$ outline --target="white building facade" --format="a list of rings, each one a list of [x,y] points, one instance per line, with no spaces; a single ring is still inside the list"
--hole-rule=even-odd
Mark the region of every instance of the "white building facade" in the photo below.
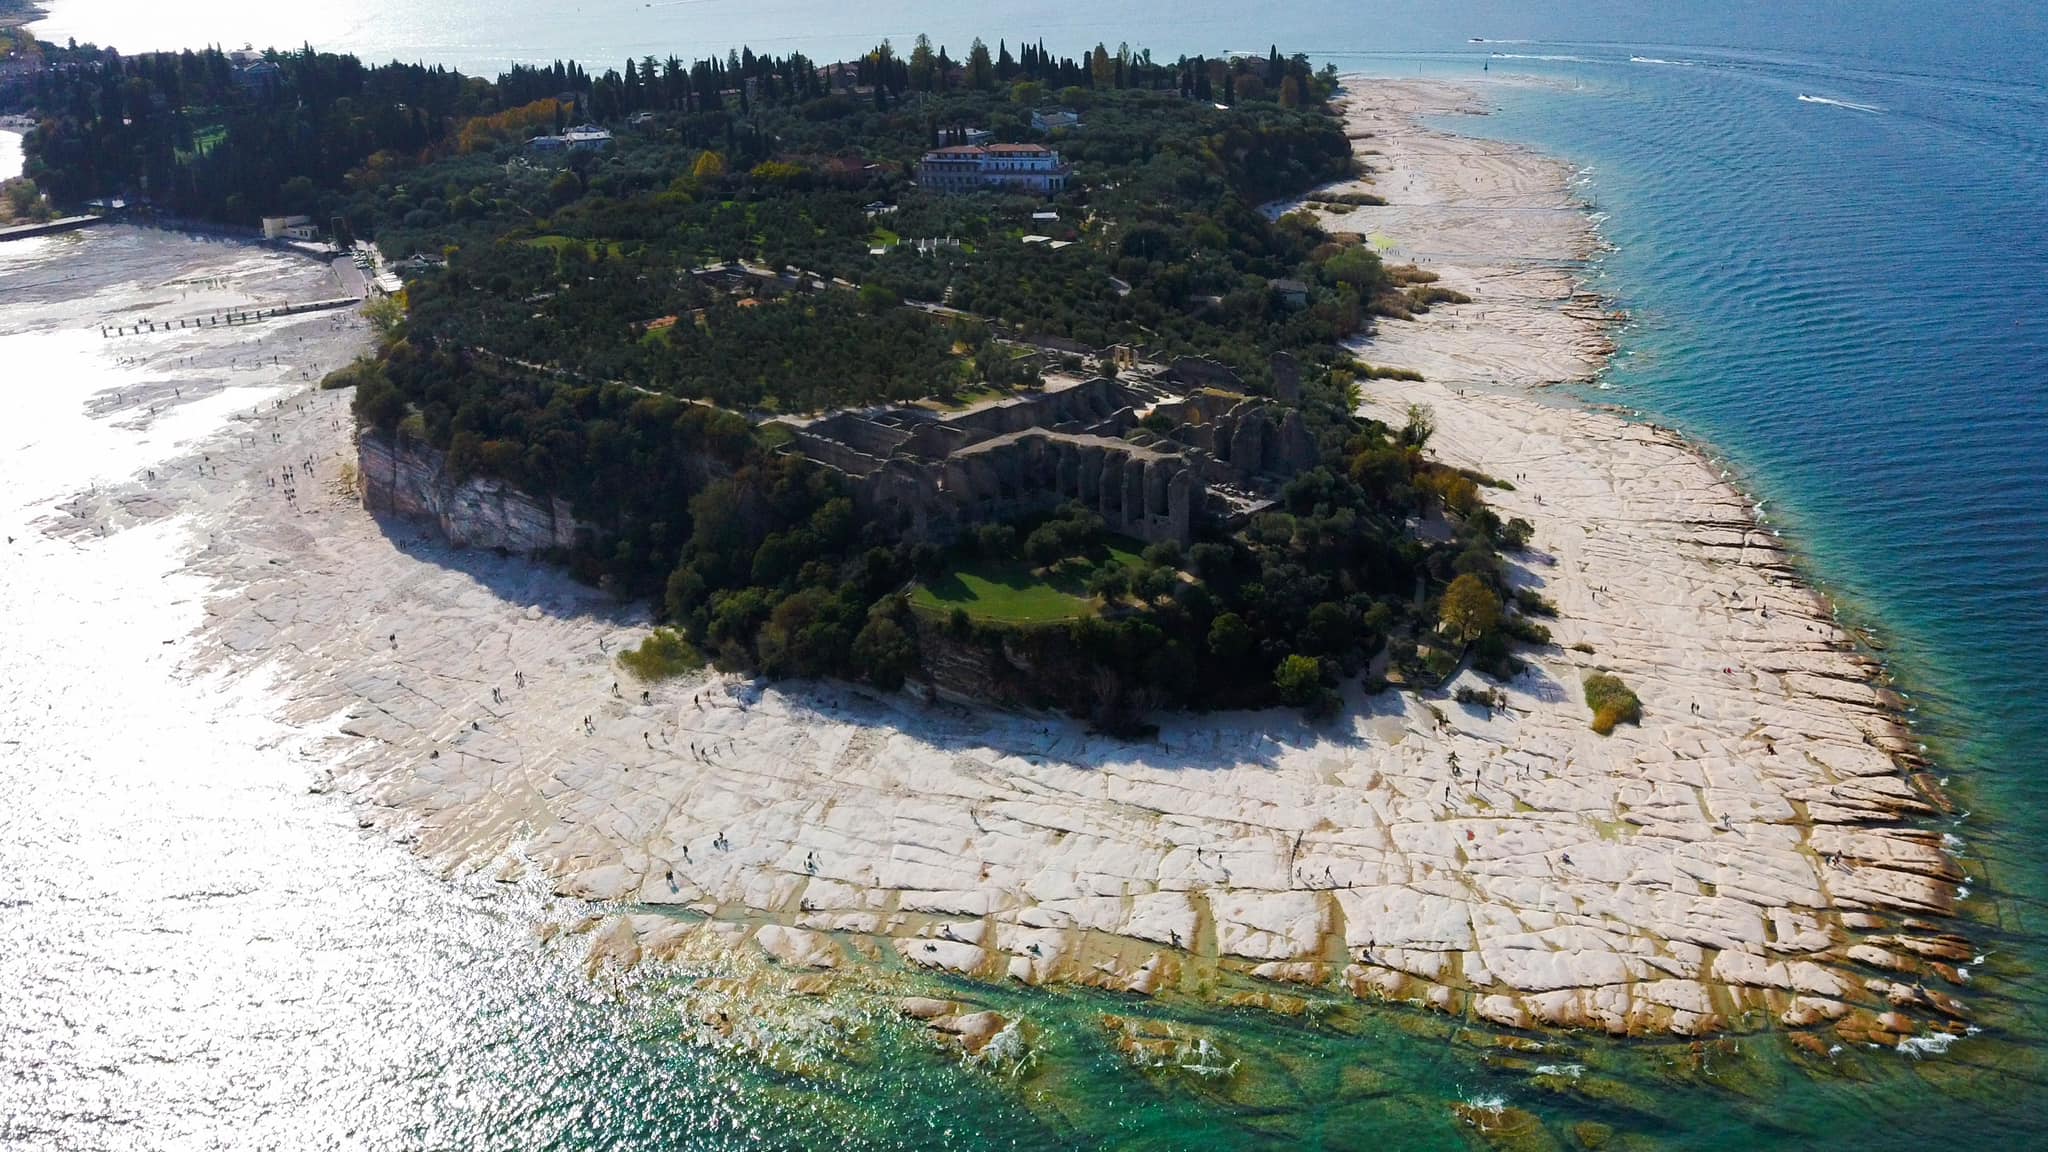
[[[1066,189],[1072,169],[1063,163],[1058,153],[1037,144],[956,145],[927,152],[919,165],[919,184],[928,190],[945,193],[985,190],[1007,190],[1040,195],[1054,194]]]

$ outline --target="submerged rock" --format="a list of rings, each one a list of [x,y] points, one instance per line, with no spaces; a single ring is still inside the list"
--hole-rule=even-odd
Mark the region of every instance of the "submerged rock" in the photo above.
[[[1488,1147],[1507,1152],[1549,1152],[1560,1147],[1557,1141],[1534,1115],[1522,1109],[1506,1106],[1504,1102],[1490,1101],[1462,1102],[1452,1104],[1453,1111]]]

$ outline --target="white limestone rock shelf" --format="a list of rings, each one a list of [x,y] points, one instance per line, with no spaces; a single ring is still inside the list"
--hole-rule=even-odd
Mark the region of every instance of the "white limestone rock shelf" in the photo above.
[[[543,872],[562,895],[640,905],[595,933],[605,963],[671,955],[683,938],[753,948],[802,970],[897,962],[989,980],[1080,984],[1146,993],[1213,988],[1215,969],[1461,1012],[1498,1024],[1698,1033],[1776,1020],[1892,1040],[1954,1014],[1890,1002],[1890,984],[1941,979],[1953,938],[1904,919],[1951,910],[1961,872],[1909,818],[1931,809],[1889,754],[1905,745],[1861,660],[1738,494],[1675,435],[1495,386],[1583,376],[1597,365],[1598,323],[1578,316],[1572,285],[1486,256],[1572,257],[1594,243],[1558,166],[1518,150],[1424,133],[1410,118],[1468,104],[1470,95],[1415,81],[1351,87],[1389,209],[1362,209],[1332,226],[1387,228],[1482,303],[1385,326],[1360,355],[1428,374],[1426,384],[1371,383],[1367,403],[1391,418],[1412,401],[1434,408],[1438,456],[1515,482],[1487,500],[1537,529],[1514,577],[1559,605],[1553,636],[1494,711],[1392,694],[1349,701],[1340,721],[1314,729],[1283,713],[1165,717],[1155,743],[1112,742],[1064,719],[977,712],[827,685],[767,688],[715,674],[644,687],[623,675],[613,656],[644,634],[646,620],[549,569],[374,522],[342,480],[332,395],[216,458],[251,475],[311,455],[318,484],[287,514],[254,483],[192,506],[217,540],[191,563],[216,581],[209,663],[283,672],[290,717],[332,743],[332,787],[443,868]],[[1596,736],[1578,686],[1591,670],[1615,671],[1644,698],[1643,724]]]

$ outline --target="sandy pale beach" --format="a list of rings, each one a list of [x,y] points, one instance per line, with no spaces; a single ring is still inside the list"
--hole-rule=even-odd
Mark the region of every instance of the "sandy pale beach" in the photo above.
[[[1516,1026],[1551,1024],[1650,1034],[1834,1023],[1843,1036],[1885,1042],[1955,1028],[1969,946],[1942,926],[1961,876],[1919,819],[1935,809],[1894,756],[1907,748],[1863,660],[1737,493],[1672,433],[1523,394],[1524,387],[1590,376],[1607,348],[1601,304],[1577,294],[1575,271],[1597,242],[1558,164],[1518,149],[1421,130],[1411,117],[1479,107],[1477,93],[1421,82],[1353,82],[1348,113],[1385,206],[1329,219],[1330,228],[1381,233],[1475,300],[1383,327],[1360,356],[1422,371],[1425,384],[1371,382],[1370,404],[1392,418],[1412,402],[1434,409],[1438,455],[1516,483],[1488,500],[1537,528],[1516,576],[1559,605],[1553,636],[1495,710],[1396,693],[1357,699],[1332,726],[1310,729],[1289,713],[1165,717],[1155,743],[1112,742],[1067,719],[965,710],[833,685],[765,687],[717,674],[643,686],[613,660],[646,631],[646,615],[529,562],[443,547],[423,526],[371,518],[356,495],[345,394],[310,394],[211,454],[228,482],[133,506],[117,492],[78,514],[114,524],[176,510],[195,514],[195,570],[215,582],[203,666],[281,672],[288,718],[330,753],[326,787],[444,869],[547,881],[562,897],[559,921],[590,931],[593,957],[629,963],[706,943],[752,947],[804,969],[910,965],[991,979],[1210,995],[1219,983],[1333,987]],[[1596,736],[1578,686],[1593,669],[1615,671],[1643,697],[1643,724]]]

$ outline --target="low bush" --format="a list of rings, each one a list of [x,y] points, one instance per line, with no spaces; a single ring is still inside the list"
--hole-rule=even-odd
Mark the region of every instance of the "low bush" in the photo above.
[[[1453,694],[1456,702],[1485,708],[1490,711],[1506,706],[1506,694],[1495,688],[1474,688],[1468,685],[1459,687]]]
[[[1374,298],[1368,309],[1371,314],[1380,318],[1407,321],[1412,321],[1416,318],[1415,313],[1406,307],[1404,296],[1398,292],[1384,292]]]
[[[1470,303],[1472,298],[1468,295],[1451,289],[1432,286],[1417,286],[1407,289],[1405,294],[1407,306],[1412,312],[1425,312],[1433,305],[1442,303],[1459,304]]]
[[[323,390],[339,390],[353,387],[366,382],[374,381],[389,387],[381,364],[374,357],[364,356],[356,359],[330,373],[322,379],[319,387]]]
[[[1360,361],[1357,365],[1357,371],[1367,379],[1385,379],[1415,382],[1421,382],[1425,379],[1420,372],[1407,368],[1371,365]]]
[[[1509,645],[1512,629],[1504,627],[1483,636],[1472,645],[1470,652],[1473,668],[1482,674],[1499,681],[1511,680],[1520,674],[1527,665],[1513,654]]]
[[[1301,709],[1305,717],[1312,720],[1325,719],[1335,714],[1341,703],[1341,698],[1327,683],[1328,669],[1322,661],[1302,653],[1285,656],[1276,669],[1273,683],[1282,702]]]
[[[705,664],[705,658],[683,634],[672,628],[663,627],[654,629],[636,648],[622,650],[617,657],[619,663],[641,680],[651,682],[670,678],[697,670]]]
[[[1374,194],[1362,192],[1347,192],[1345,193],[1313,193],[1306,197],[1307,202],[1325,205],[1366,206],[1384,206],[1387,202],[1384,198]]]
[[[1600,735],[1609,735],[1619,723],[1640,724],[1641,704],[1639,698],[1617,677],[1608,673],[1589,673],[1584,680],[1584,694],[1587,705],[1594,711],[1591,728]]]
[[[1535,647],[1547,645],[1550,641],[1550,634],[1548,628],[1525,617],[1515,616],[1506,618],[1501,623],[1500,630],[1508,636],[1522,643]]]

